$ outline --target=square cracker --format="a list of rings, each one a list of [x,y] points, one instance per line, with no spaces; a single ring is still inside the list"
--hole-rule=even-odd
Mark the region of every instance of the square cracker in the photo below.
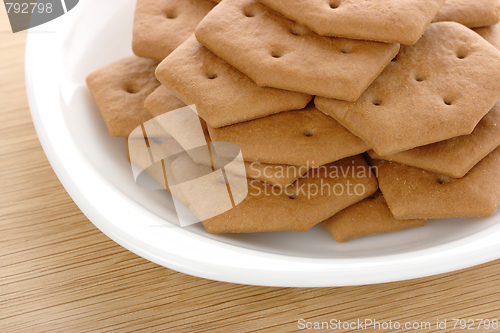
[[[323,228],[324,228],[333,236],[335,240],[342,243],[356,238],[379,234],[394,232],[417,227],[422,227],[426,224],[426,220],[421,219],[409,220],[397,220],[391,213],[381,192],[379,190],[376,194],[358,203],[347,208],[330,218],[320,223]]]
[[[462,135],[469,135],[483,116],[489,112],[500,98],[500,52],[473,31],[460,24],[452,22],[432,23],[419,42],[412,46],[402,46],[400,53],[365,92],[356,103],[352,103],[318,97],[314,101],[318,109],[333,117],[353,133],[363,139],[380,155],[388,155]]]
[[[253,0],[223,1],[206,16],[197,28],[195,33],[197,38],[204,46],[255,81],[258,85],[283,89],[351,101],[355,101],[399,51],[399,44],[391,44],[336,38],[322,37],[263,5]]]
[[[137,0],[136,8],[134,17],[133,36],[132,48],[135,54],[141,57],[149,58],[161,61],[176,48],[194,33],[196,27],[203,18],[215,5],[212,1],[206,0]]]
[[[439,10],[443,4],[445,0],[368,0],[279,0],[257,0],[293,20],[307,26],[320,35],[341,37],[354,39],[369,40],[391,43],[398,43],[412,45],[416,43]]]
[[[311,95],[271,88],[259,87],[251,79],[205,48],[192,36],[161,63],[156,72],[157,78],[187,105],[195,104],[199,115],[212,127],[218,127],[230,125],[284,111],[300,109],[306,106],[312,99]]]
[[[371,158],[392,161],[456,178],[461,178],[476,164],[496,148],[500,145],[500,101],[494,107],[479,123],[470,135],[462,136],[429,145],[390,155],[385,156],[381,156],[372,151],[368,151]]]
[[[97,70],[91,73],[87,78],[87,85],[105,121],[111,136],[116,137],[127,137],[137,127],[152,117],[149,114],[144,108],[144,102],[148,95],[160,85],[154,74],[158,62],[150,59],[146,59],[133,56],[129,56]]]
[[[444,4],[432,22],[448,21],[452,21],[460,23],[470,28],[477,28],[491,26],[500,22],[500,0],[446,0]]]
[[[391,211],[397,219],[421,219],[467,217],[488,217],[495,213],[500,202],[500,148],[497,148],[474,167],[469,172],[464,178],[454,179],[431,172],[393,162],[376,160],[372,161],[377,170],[379,185]]]
[[[297,179],[307,172],[308,168],[298,166],[271,164],[255,162],[246,162],[245,163],[246,174],[242,175],[238,173],[239,170],[226,169],[226,171],[238,175],[262,181],[274,186],[285,187],[290,185]],[[176,96],[164,86],[159,86],[153,93],[149,95],[145,102],[145,109],[154,117],[160,116],[168,112],[179,108],[185,106]],[[211,142],[206,124],[203,120],[200,121],[203,129],[207,143]],[[157,143],[161,143],[169,139],[154,137],[149,139]],[[171,140],[176,140],[172,138]]]
[[[347,157],[357,155],[368,150],[370,146],[354,135],[332,118],[322,113],[312,105],[302,110],[289,111],[243,123],[216,129],[208,127],[211,139],[220,142],[231,142],[237,144],[241,149],[244,160],[266,163],[295,165],[315,168]]]
[[[269,186],[257,181],[249,182],[249,194],[241,203],[231,210],[202,222],[209,233],[243,233],[281,231],[306,231],[316,224],[332,216],[342,210],[362,200],[376,192],[377,188],[377,182],[369,167],[360,155],[333,163],[323,167],[319,170],[311,170],[307,175],[300,179],[285,190]]]

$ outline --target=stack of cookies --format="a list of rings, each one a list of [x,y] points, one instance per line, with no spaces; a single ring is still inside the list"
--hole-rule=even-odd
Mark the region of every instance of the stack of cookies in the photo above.
[[[236,175],[248,178],[248,195],[221,214],[207,217],[195,208],[200,198],[211,194],[201,191],[178,191],[173,194],[194,211],[210,233],[305,231],[320,223],[339,243],[365,236],[424,226],[428,219],[460,217],[487,217],[495,212],[500,202],[500,56],[500,0],[374,0],[369,2],[358,0],[224,0],[218,3],[208,0],[138,0],[134,22],[133,49],[135,54],[90,74],[87,82],[112,136],[144,141],[149,150],[175,145],[176,149],[190,150],[189,136],[195,137],[192,122],[171,120],[168,139],[147,131],[146,122],[188,105],[194,105],[204,140],[209,148],[218,142],[232,142],[240,148],[246,171]],[[169,191],[173,180],[166,175],[183,171],[170,160],[150,174]],[[203,160],[190,154],[182,160],[192,168],[214,170],[214,157]]]

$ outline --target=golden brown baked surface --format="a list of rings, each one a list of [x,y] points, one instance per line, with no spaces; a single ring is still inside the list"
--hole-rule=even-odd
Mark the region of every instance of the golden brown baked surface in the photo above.
[[[133,56],[129,56],[97,70],[91,73],[87,78],[87,85],[105,121],[111,136],[118,137],[127,137],[135,128],[151,118],[151,117],[144,107],[144,102],[148,95],[156,89],[160,84],[157,80],[154,74],[158,62],[154,60],[146,59]]]
[[[159,80],[187,105],[195,104],[199,114],[211,127],[218,127],[230,125],[284,111],[304,108],[312,99],[311,95],[270,88],[260,87],[244,74],[234,68],[204,47],[192,36],[164,60],[158,67],[156,74]]]
[[[432,22],[448,21],[452,21],[460,23],[470,28],[474,28],[485,27],[495,25],[500,22],[500,0],[446,0],[444,4]]]
[[[419,42],[412,46],[402,46],[400,53],[355,103],[316,97],[315,104],[318,109],[333,117],[354,134],[366,141],[379,155],[388,155],[462,135],[470,134],[482,117],[488,113],[500,98],[500,52],[477,34],[462,25],[452,22],[432,23]]]
[[[253,0],[223,1],[202,20],[195,33],[198,40],[215,54],[248,76],[260,86],[271,87],[351,101],[355,101],[372,82],[397,53],[400,45],[338,38],[322,37],[263,5]]]
[[[370,148],[364,141],[354,135],[332,118],[322,113],[312,105],[302,110],[284,112],[255,120],[216,129],[208,127],[212,141],[231,142],[236,144],[241,148],[244,160],[249,161],[256,161],[265,163],[286,164],[312,167],[316,167],[365,152]]]
[[[388,160],[434,172],[456,178],[461,178],[475,165],[496,148],[500,145],[500,103],[497,103],[494,107],[479,123],[471,134],[454,138],[390,155],[380,156],[373,151],[369,151],[370,157],[374,159]]]
[[[172,0],[137,0],[136,8],[134,17],[133,36],[132,48],[135,54],[141,57],[149,58],[161,61],[188,38],[193,34],[197,25],[210,10],[215,6],[214,2],[207,0],[188,0],[184,1]]]
[[[296,182],[285,191],[281,190],[272,194],[272,187],[256,181],[249,183],[249,194],[244,201],[232,209],[220,215],[204,221],[203,224],[209,233],[238,233],[284,231],[305,231],[351,205],[360,201],[376,192],[378,183],[361,156],[351,157],[328,165],[319,172],[310,173]],[[344,174],[335,175],[339,170],[349,171]],[[358,195],[354,192],[357,185]],[[362,169],[365,173],[356,173]],[[353,176],[351,170],[356,170]],[[348,194],[348,186],[351,192]]]
[[[500,148],[497,148],[473,168],[464,178],[454,179],[434,173],[392,162],[375,160],[374,164],[378,169],[378,179],[380,188],[394,216],[398,219],[420,219],[464,217],[488,217],[495,213],[500,201]]]
[[[406,229],[425,226],[426,220],[419,219],[411,220],[397,220],[390,211],[381,192],[377,191],[373,196],[367,198],[362,201],[347,208],[325,221],[321,222],[321,226],[327,230],[338,242],[346,242],[356,238],[385,233],[400,231]]]
[[[491,44],[500,50],[500,26],[496,25],[493,26],[474,29],[474,31],[480,35]]]
[[[398,43],[411,45],[417,42],[443,4],[444,0],[371,0],[367,1],[361,0],[307,0],[257,0],[293,20],[307,26],[320,35],[342,37],[354,39],[371,40],[389,43]]]

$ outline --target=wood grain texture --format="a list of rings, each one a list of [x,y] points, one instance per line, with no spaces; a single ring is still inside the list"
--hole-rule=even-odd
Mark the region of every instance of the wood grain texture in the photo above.
[[[25,34],[10,34],[4,9],[0,9],[0,282],[0,332],[261,332],[299,332],[297,321],[302,318],[308,321],[351,320],[370,318],[380,321],[430,321],[433,325],[431,330],[411,330],[421,332],[435,332],[435,319],[470,318],[500,318],[500,260],[458,272],[409,281],[368,286],[337,288],[266,288],[215,282],[178,273],[144,260],[114,243],[93,226],[68,196],[49,165],[37,138],[29,113],[24,86],[23,61]],[[358,332],[354,329],[337,332]],[[454,331],[449,329],[438,332]]]

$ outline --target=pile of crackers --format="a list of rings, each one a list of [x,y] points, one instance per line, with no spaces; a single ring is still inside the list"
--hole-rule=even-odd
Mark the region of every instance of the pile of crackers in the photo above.
[[[488,217],[495,213],[500,202],[500,29],[500,0],[221,0],[137,0],[133,33],[133,50],[135,54],[91,73],[86,81],[112,137],[126,137],[148,121],[188,105],[194,105],[207,142],[230,142],[240,146],[250,190],[246,198],[225,212],[202,220],[203,224],[210,233],[238,233],[284,231],[306,231],[320,223],[339,243],[360,237],[424,226],[429,219],[464,217]],[[145,137],[148,148],[166,143],[150,134]],[[165,172],[158,172],[154,178],[169,190]],[[183,193],[185,204],[192,205],[196,197]],[[180,122],[172,125],[180,133],[188,133]],[[174,137],[181,146],[183,139]]]

